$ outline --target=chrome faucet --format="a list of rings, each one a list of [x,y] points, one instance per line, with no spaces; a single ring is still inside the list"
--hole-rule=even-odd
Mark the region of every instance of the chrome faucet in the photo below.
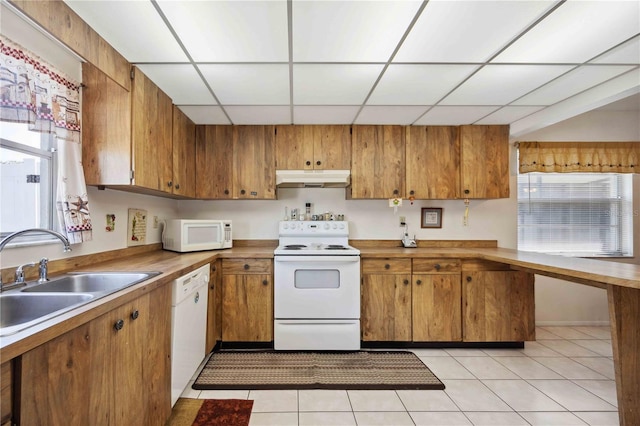
[[[64,252],[69,252],[73,249],[71,249],[69,240],[62,234],[52,230],[41,228],[32,228],[15,232],[9,235],[0,241],[0,253],[8,243],[13,239],[19,236],[30,233],[46,233],[56,237],[64,244]],[[26,266],[35,266],[34,262],[23,265],[20,265],[16,270],[16,280],[12,285],[4,286],[0,274],[0,291],[9,289],[11,287],[16,284],[19,286],[24,285],[24,275],[23,268]],[[47,280],[47,269],[48,259],[42,258],[39,265],[40,275],[39,282],[43,282]]]

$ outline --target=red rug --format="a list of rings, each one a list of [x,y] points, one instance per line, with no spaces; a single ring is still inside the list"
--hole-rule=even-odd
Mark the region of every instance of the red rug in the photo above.
[[[253,404],[253,400],[227,399],[206,399],[203,403],[193,423],[193,426],[248,426]]]

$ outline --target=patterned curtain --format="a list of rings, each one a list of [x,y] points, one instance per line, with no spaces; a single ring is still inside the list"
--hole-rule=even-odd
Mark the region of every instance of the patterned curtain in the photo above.
[[[606,173],[640,173],[640,142],[518,142],[519,156],[519,173],[538,172],[552,172],[556,173],[575,172]]]
[[[30,130],[55,134],[58,150],[57,207],[61,226],[72,244],[92,240],[92,231],[86,187],[81,159],[80,133],[81,131],[79,102],[80,84],[65,76],[34,54],[6,38],[0,35],[0,121],[27,123]]]

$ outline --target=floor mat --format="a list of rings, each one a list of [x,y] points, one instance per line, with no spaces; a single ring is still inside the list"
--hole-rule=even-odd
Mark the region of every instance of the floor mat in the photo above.
[[[238,351],[220,351],[212,354],[192,387],[198,390],[229,389],[347,389],[351,390],[394,389],[444,389],[444,385],[414,353],[403,351],[314,352]]]
[[[198,399],[180,398],[173,407],[171,417],[167,422],[167,426],[202,426],[206,425],[215,426],[248,426],[253,404],[253,400],[225,399]]]

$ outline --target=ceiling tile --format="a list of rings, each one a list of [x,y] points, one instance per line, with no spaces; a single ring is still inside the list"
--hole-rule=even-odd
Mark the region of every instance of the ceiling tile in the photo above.
[[[197,65],[222,105],[290,105],[289,74],[289,67],[285,64],[220,64],[218,65]]]
[[[478,65],[431,65],[404,64],[389,66],[367,102],[370,105],[434,105],[444,96],[477,69]]]
[[[412,123],[422,114],[426,111],[428,107],[422,106],[365,106],[356,119],[355,124],[389,124],[408,125]]]
[[[560,101],[614,77],[632,69],[634,66],[591,66],[587,65],[578,68],[566,74],[525,96],[513,102],[513,105],[550,105]]]
[[[292,10],[293,48],[293,60],[297,62],[314,62],[318,61],[339,62],[387,62],[421,4],[421,1],[346,1],[294,1]]]
[[[358,105],[363,103],[371,88],[381,72],[383,65],[363,64],[293,64],[294,104],[299,105]]]
[[[294,124],[351,124],[355,118],[357,113],[360,108],[359,106],[294,106],[293,112],[294,116]]]
[[[215,100],[191,64],[164,64],[160,65],[150,64],[141,64],[137,67],[167,94],[172,100],[174,104],[190,104],[194,105],[217,104]]]
[[[191,1],[159,0],[158,4],[193,58],[197,62],[227,62],[288,61],[288,34],[286,1]]]
[[[594,63],[619,64],[635,64],[640,65],[640,36],[636,36],[631,40],[616,48],[600,56],[592,61]]]
[[[540,110],[545,107],[540,106],[506,106],[475,122],[474,124],[490,125],[491,124],[508,124]]]
[[[227,117],[225,115],[221,107],[217,106],[204,106],[182,105],[178,105],[178,108],[184,112],[195,124],[204,125],[212,125],[216,124],[221,125],[231,124]]]
[[[571,66],[551,65],[486,65],[440,103],[444,105],[502,105],[507,104],[550,80],[571,69]]]
[[[86,1],[68,0],[64,2],[69,6],[100,35],[130,62],[185,62],[187,58],[183,51],[151,3],[146,1],[108,1],[104,0]]]
[[[425,115],[421,117],[412,124],[419,125],[464,125],[471,124],[500,108],[496,106],[435,106],[428,111]]]
[[[290,108],[287,106],[227,106],[225,109],[229,115],[233,123],[237,125],[250,124],[254,124],[258,125],[263,124],[290,124],[291,122]]]
[[[493,62],[530,63],[536,62],[547,63],[582,63],[600,54],[611,47],[626,40],[640,32],[640,1],[589,1],[569,0],[562,5],[498,56]]]
[[[395,62],[484,62],[497,52],[525,28],[532,23],[551,7],[555,0],[535,1],[439,1],[430,0],[426,7],[394,59]]]

